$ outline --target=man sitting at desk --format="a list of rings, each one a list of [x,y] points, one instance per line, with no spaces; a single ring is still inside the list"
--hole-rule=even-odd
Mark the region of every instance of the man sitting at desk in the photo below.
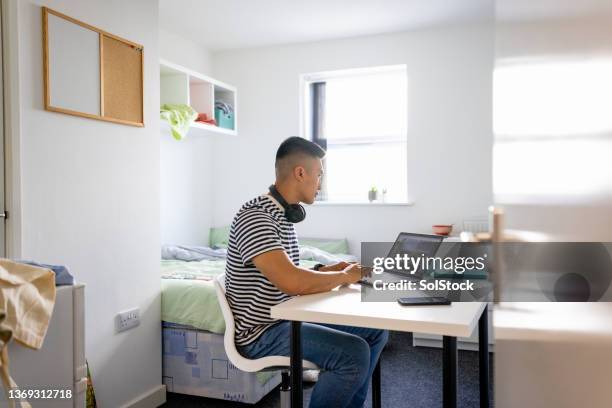
[[[359,265],[342,262],[334,265],[317,265],[314,270],[300,267],[298,241],[293,224],[304,220],[305,212],[300,202],[312,204],[319,189],[323,171],[322,162],[325,152],[317,145],[300,137],[289,137],[278,148],[275,164],[276,181],[268,194],[261,195],[245,203],[235,216],[230,229],[226,271],[226,294],[236,322],[235,342],[242,355],[252,359],[268,356],[290,356],[290,322],[270,318],[270,308],[295,296],[328,291],[340,285],[354,283],[361,279],[364,269]],[[311,396],[310,407],[361,407],[365,400],[371,375],[389,335],[383,330],[334,325],[304,323],[301,330],[303,357],[323,369]]]

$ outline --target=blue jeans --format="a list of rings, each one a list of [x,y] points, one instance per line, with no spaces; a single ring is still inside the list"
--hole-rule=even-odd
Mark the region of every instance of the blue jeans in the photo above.
[[[381,352],[388,339],[388,332],[384,330],[362,328],[347,326],[303,323],[301,328],[303,358],[317,365],[322,371],[312,393],[310,403],[311,408],[347,407],[354,408],[361,408],[366,398],[370,379]],[[290,356],[290,322],[284,321],[270,327],[253,343],[237,348],[244,357],[252,359],[268,356]]]

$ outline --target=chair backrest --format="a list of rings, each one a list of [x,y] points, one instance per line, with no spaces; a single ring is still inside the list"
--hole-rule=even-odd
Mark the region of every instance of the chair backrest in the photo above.
[[[220,306],[225,322],[224,344],[226,353],[229,359],[235,366],[244,371],[251,371],[242,367],[244,358],[238,351],[235,345],[235,324],[233,314],[225,294],[225,274],[221,274],[215,278],[214,284]]]
[[[241,355],[238,351],[235,345],[235,323],[232,311],[226,297],[225,286],[225,274],[222,274],[215,278],[214,283],[216,292],[225,323],[224,345],[226,353],[230,362],[240,370],[248,372],[255,372],[267,369],[276,369],[290,366],[290,361],[288,356],[269,356],[253,359],[249,359]],[[308,361],[304,360],[303,367],[307,369],[317,369],[316,365]]]

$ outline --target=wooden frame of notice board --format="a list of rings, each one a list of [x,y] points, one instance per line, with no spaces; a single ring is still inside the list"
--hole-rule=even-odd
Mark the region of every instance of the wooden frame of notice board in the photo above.
[[[46,7],[42,7],[43,51],[44,108],[49,111],[122,124],[143,127],[144,123],[144,47]],[[77,44],[79,35],[85,40],[81,44]],[[49,32],[52,25],[57,32]],[[65,36],[59,42],[61,34]]]

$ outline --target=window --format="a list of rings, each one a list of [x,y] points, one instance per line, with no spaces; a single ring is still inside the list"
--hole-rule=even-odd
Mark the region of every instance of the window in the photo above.
[[[612,116],[609,109],[612,104],[612,59],[594,57],[574,60],[566,58],[556,60],[552,58],[542,62],[541,58],[497,61],[493,77],[493,124],[495,139],[493,150],[493,190],[495,202],[525,204],[587,202],[612,192],[612,176],[609,165],[612,148]]]
[[[405,66],[388,66],[304,75],[302,79],[304,100],[302,114],[305,135],[328,151],[324,163],[325,171],[319,201],[353,203],[369,202],[373,195],[368,194],[371,189],[376,188],[376,202],[407,203],[407,75]]]

